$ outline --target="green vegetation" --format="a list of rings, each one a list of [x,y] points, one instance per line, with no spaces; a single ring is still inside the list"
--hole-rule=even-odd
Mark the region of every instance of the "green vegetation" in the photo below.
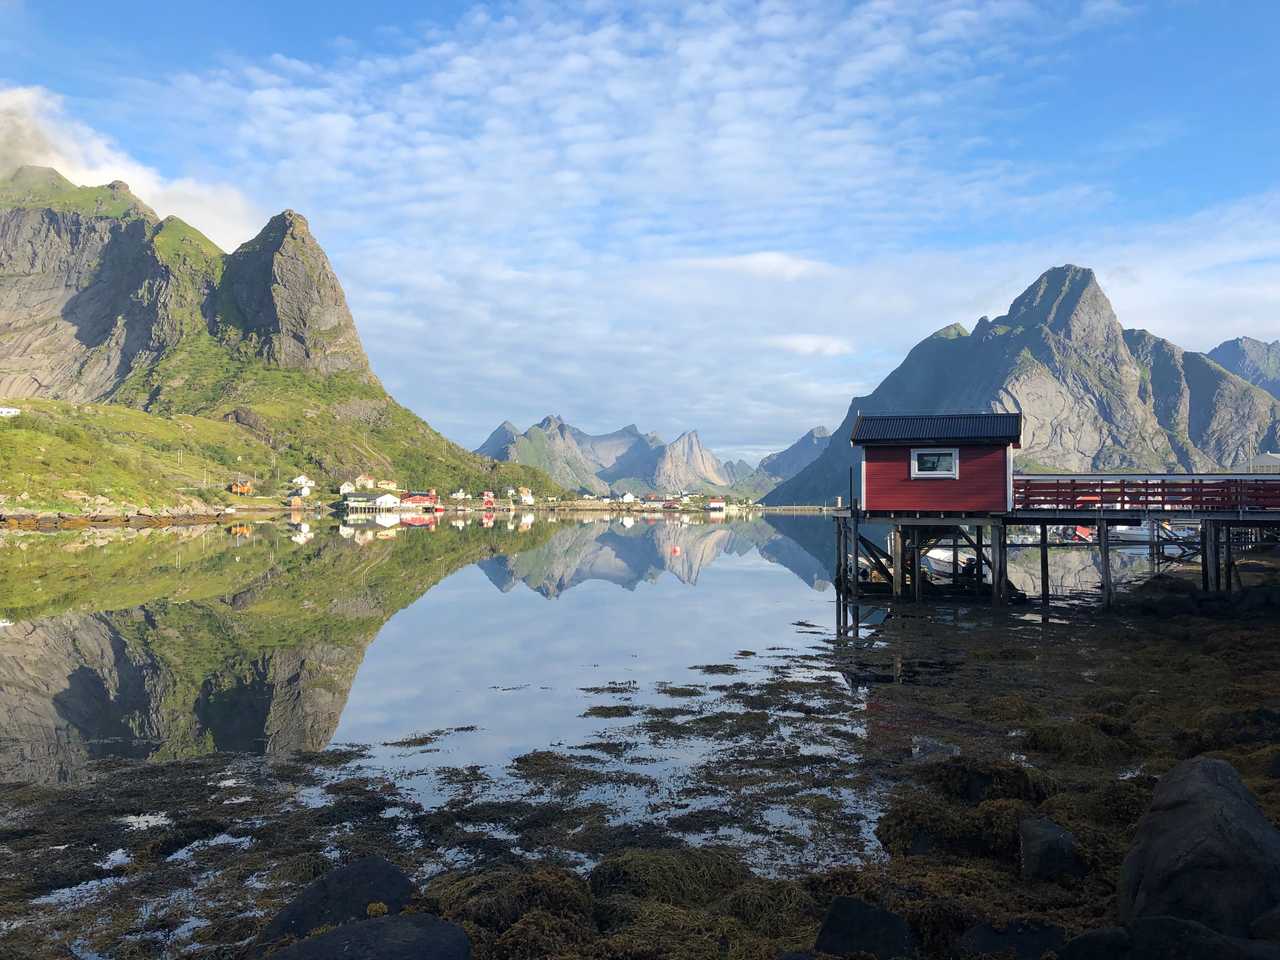
[[[40,207],[62,212],[73,212],[91,216],[130,219],[155,215],[121,184],[92,187],[78,187],[50,168],[26,166],[21,168],[6,180],[0,180],[0,206],[33,208]]]
[[[49,510],[94,513],[113,507],[163,508],[202,502],[233,502],[224,489],[233,478],[272,476],[272,450],[236,424],[187,415],[165,418],[115,404],[73,404],[66,401],[27,399],[9,402],[24,411],[19,417],[0,419],[0,512]]]

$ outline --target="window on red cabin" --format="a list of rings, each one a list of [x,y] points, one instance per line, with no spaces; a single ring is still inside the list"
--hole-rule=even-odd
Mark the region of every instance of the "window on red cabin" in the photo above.
[[[958,479],[958,449],[954,448],[911,449],[911,479]]]

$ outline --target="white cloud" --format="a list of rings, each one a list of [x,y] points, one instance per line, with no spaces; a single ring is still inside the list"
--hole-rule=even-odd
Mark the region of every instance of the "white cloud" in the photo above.
[[[817,423],[835,427],[853,394],[868,392],[919,338],[952,322],[999,314],[1042,270],[1067,261],[1095,267],[1122,320],[1202,349],[1230,336],[1276,329],[1280,207],[1271,193],[1164,223],[1106,227],[1115,189],[1057,149],[1016,151],[1034,126],[1020,123],[1040,100],[1069,35],[1126,14],[1121,3],[927,0],[840,5],[658,0],[622,15],[603,4],[586,13],[534,2],[466,12],[455,26],[389,36],[374,49],[347,40],[314,59],[275,57],[129,88],[116,110],[181,134],[181,150],[268,209],[301,209],[335,262],[377,372],[400,397],[447,434],[475,446],[504,418],[525,425],[553,411],[594,432],[634,421],[669,437],[694,426],[715,450],[778,450]],[[78,161],[99,181],[121,176],[155,207],[176,185],[150,170],[150,185],[112,142],[45,105],[46,127],[61,129],[61,153],[79,158],[73,143],[106,143]],[[266,219],[258,214],[217,226],[234,205],[193,184],[188,220],[233,244]],[[1098,154],[1130,153],[1182,135],[1177,125],[1151,117],[1129,139],[1096,142]]]
[[[73,182],[82,185],[98,185],[120,179],[161,216],[176,215],[201,230],[223,249],[231,249],[255,235],[267,219],[250,203],[241,190],[227,183],[211,183],[188,178],[169,178],[136,161],[102,133],[66,115],[61,98],[40,87],[0,88],[0,177],[25,164],[53,167]]]
[[[841,356],[854,353],[852,345],[842,338],[817,334],[790,334],[767,337],[764,342],[769,346],[791,353],[803,356]]]

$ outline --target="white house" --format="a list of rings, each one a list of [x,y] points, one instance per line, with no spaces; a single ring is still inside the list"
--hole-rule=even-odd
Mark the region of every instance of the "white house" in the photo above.
[[[301,474],[293,479],[289,482],[296,488],[308,487],[314,487],[316,483],[304,474]]]
[[[390,493],[384,493],[374,499],[373,503],[376,509],[380,511],[389,511],[398,509],[400,505],[400,499],[397,495]]]
[[[311,496],[312,490],[310,486],[306,485],[300,485],[291,494],[291,496],[306,498]]]
[[[376,485],[377,489],[389,491],[395,491],[399,489],[397,482],[393,480],[379,480]]]
[[[355,492],[357,488],[353,481],[344,481],[339,487],[339,494],[344,495]]]
[[[470,498],[466,491],[460,488],[449,495],[452,500],[465,500]]]
[[[19,416],[22,412],[19,408],[4,406],[0,406],[0,417],[5,418],[11,418]]]
[[[1264,452],[1254,458],[1245,465],[1245,472],[1252,474],[1280,474],[1280,453]]]
[[[636,502],[637,498],[633,493],[629,492],[625,492],[620,499],[624,503],[632,503]]]
[[[520,502],[523,505],[530,506],[534,504],[535,500],[531,490],[526,487],[520,487],[518,491]]]
[[[361,474],[355,478],[354,483],[355,489],[360,490],[360,489],[371,490],[375,488],[376,481],[375,478],[367,474]]]

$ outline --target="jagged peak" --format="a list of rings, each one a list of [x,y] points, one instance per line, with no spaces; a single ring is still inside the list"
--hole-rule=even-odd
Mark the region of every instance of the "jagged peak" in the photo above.
[[[536,424],[537,427],[545,431],[557,428],[566,425],[562,417],[556,414],[549,414]]]
[[[831,435],[830,430],[824,426],[816,426],[809,431],[807,435],[816,438],[829,438]]]

